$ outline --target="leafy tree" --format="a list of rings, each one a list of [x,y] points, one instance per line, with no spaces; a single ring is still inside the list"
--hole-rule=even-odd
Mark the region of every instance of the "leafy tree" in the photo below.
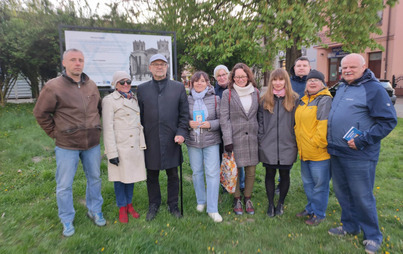
[[[289,70],[295,59],[301,55],[300,50],[303,46],[307,47],[320,43],[320,32],[328,37],[333,41],[343,43],[344,50],[359,52],[368,47],[373,48],[382,48],[369,34],[374,33],[380,33],[380,28],[376,25],[379,20],[377,13],[388,5],[394,6],[397,0],[389,0],[384,4],[378,0],[337,0],[333,1],[321,0],[312,1],[308,0],[215,0],[206,1],[186,0],[155,0],[149,9],[156,13],[153,23],[177,32],[181,47],[179,51],[180,60],[182,64],[186,62],[199,68],[209,71],[218,63],[223,63],[232,66],[234,62],[243,61],[248,64],[257,66],[264,71],[272,69],[273,61],[279,50],[283,50],[287,52],[286,56],[287,70]]]
[[[135,28],[139,25],[130,22],[133,16],[136,12],[133,8],[129,8],[122,14],[118,13],[119,3],[113,3],[108,5],[110,12],[102,16],[97,15],[98,6],[93,12],[86,1],[83,6],[76,6],[73,0],[64,0],[59,3],[59,7],[55,8],[49,0],[7,0],[0,3],[0,9],[1,13],[0,22],[0,67],[1,65],[0,102],[4,105],[7,93],[11,89],[20,73],[26,80],[31,87],[33,99],[39,95],[39,83],[43,84],[49,79],[55,77],[60,70],[60,63],[59,38],[58,25],[61,24],[82,26],[105,27]]]
[[[16,66],[13,55],[19,49],[15,47],[15,42],[9,40],[9,34],[13,32],[15,28],[12,24],[9,23],[12,13],[8,7],[8,3],[9,2],[5,1],[0,3],[0,106],[4,106],[6,102],[6,97],[15,84],[18,76],[18,72]]]

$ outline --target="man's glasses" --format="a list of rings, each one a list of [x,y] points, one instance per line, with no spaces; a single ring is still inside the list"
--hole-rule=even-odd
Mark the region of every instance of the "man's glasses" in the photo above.
[[[234,80],[248,79],[247,78],[249,77],[247,76],[234,76]]]
[[[168,65],[165,63],[159,63],[161,64],[155,63],[150,64],[155,67],[164,67]]]
[[[124,80],[126,81],[122,80],[118,82],[119,84],[123,86],[123,85],[128,84],[126,85],[131,85],[132,81],[130,80]]]

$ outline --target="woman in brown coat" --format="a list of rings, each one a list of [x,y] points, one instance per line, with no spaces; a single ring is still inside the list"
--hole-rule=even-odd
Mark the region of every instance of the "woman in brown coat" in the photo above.
[[[139,218],[139,214],[134,209],[132,205],[134,182],[137,182],[146,180],[146,174],[144,156],[144,149],[146,149],[143,128],[140,122],[140,112],[136,96],[130,91],[131,85],[130,75],[123,71],[116,71],[113,77],[112,86],[116,86],[116,90],[112,93],[103,99],[103,111],[102,109],[105,152],[109,161],[108,166],[108,180],[114,182],[114,186],[117,205],[119,208],[119,221],[123,223],[128,223],[128,212],[135,218]]]
[[[223,93],[220,112],[220,125],[222,131],[225,151],[229,153],[233,152],[237,166],[245,168],[245,180],[244,201],[247,214],[254,214],[254,208],[250,198],[252,194],[255,177],[255,170],[258,163],[258,141],[257,137],[258,131],[258,126],[257,115],[259,100],[259,95],[254,78],[254,75],[248,66],[242,63],[238,63],[233,68],[230,74],[230,82],[227,89]],[[243,213],[241,198],[241,194],[238,180],[234,197],[234,212],[239,215]]]

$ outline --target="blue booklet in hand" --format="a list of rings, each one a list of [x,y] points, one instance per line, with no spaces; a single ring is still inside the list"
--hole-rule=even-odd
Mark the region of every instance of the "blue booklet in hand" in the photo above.
[[[362,135],[362,132],[353,126],[346,132],[346,134],[342,137],[347,141],[348,141],[358,136]]]
[[[193,112],[193,121],[202,122],[206,121],[205,120],[205,118],[204,111],[202,110],[196,110],[194,111]]]

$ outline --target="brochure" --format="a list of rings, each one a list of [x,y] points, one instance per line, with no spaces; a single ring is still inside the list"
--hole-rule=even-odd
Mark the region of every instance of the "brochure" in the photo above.
[[[346,132],[346,134],[342,137],[347,141],[348,141],[358,136],[362,135],[362,132],[353,126]]]
[[[205,121],[205,117],[204,112],[203,110],[195,110],[197,111],[193,111],[193,121],[195,121],[200,122],[200,123]]]

